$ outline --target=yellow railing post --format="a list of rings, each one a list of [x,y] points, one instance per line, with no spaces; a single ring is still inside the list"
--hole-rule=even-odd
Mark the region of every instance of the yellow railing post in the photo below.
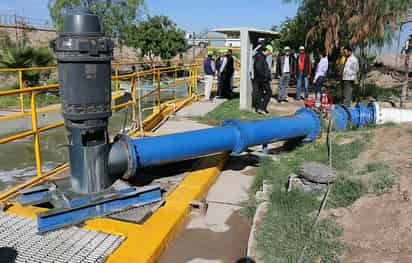
[[[120,86],[118,77],[119,75],[119,65],[115,65],[115,78],[116,76],[115,85],[115,94],[118,95],[119,93],[119,86]]]
[[[40,149],[40,139],[38,125],[37,115],[36,102],[35,94],[34,90],[31,94],[31,110],[32,124],[32,128],[34,139],[34,144],[35,158],[36,164],[37,176],[42,176],[42,167]]]
[[[177,79],[177,67],[175,64],[174,69],[174,83],[176,83]]]
[[[160,75],[161,77],[160,73],[160,69],[158,69],[157,72],[157,102],[158,112],[162,111],[161,110],[161,86]]]
[[[193,83],[193,69],[191,64],[189,67],[189,83],[188,90],[189,96],[192,96],[191,91],[191,90]]]
[[[24,87],[23,78],[23,74],[22,70],[18,70],[18,82],[19,88],[21,91]],[[25,112],[24,97],[24,93],[21,93],[20,96],[20,100],[21,112],[23,113]]]

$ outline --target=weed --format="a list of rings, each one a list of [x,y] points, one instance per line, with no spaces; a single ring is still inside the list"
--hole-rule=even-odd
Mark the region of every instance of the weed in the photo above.
[[[395,178],[392,174],[386,173],[384,174],[379,174],[376,176],[372,186],[373,188],[374,193],[378,194],[382,194],[393,188],[393,187],[396,183],[396,179]]]

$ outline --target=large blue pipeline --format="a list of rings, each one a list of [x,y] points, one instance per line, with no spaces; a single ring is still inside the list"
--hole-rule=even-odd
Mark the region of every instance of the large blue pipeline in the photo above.
[[[250,147],[270,143],[276,141],[282,141],[300,138],[305,142],[310,142],[316,139],[322,129],[319,115],[308,108],[301,108],[293,117],[281,117],[264,120],[252,121],[227,120],[219,127],[154,137],[132,139],[125,135],[119,135],[112,148],[109,158],[110,175],[117,177],[129,178],[137,174],[139,168],[176,162],[219,152],[229,152],[233,155],[237,155],[245,151]],[[335,104],[333,114],[337,129],[346,129],[351,125],[359,127],[374,123],[376,119],[376,111],[373,103],[368,106],[360,104],[354,108],[347,108]]]

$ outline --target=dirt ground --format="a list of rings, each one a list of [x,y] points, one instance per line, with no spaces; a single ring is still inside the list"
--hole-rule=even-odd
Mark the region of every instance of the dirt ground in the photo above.
[[[370,162],[384,162],[399,174],[399,184],[389,192],[380,196],[372,195],[365,196],[354,203],[351,208],[331,210],[326,212],[337,220],[344,228],[343,240],[350,249],[344,258],[343,262],[381,263],[412,263],[412,203],[410,199],[412,192],[412,124],[397,128],[384,128],[376,130],[373,146],[367,151],[362,154],[358,160],[354,161],[354,166],[359,167]]]

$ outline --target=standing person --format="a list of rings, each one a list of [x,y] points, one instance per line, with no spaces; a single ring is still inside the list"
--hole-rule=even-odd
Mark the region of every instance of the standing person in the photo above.
[[[305,47],[301,46],[299,49],[299,54],[297,58],[296,64],[296,68],[297,86],[296,95],[295,99],[299,102],[302,98],[301,94],[302,90],[302,85],[304,85],[304,94],[305,98],[308,98],[309,94],[309,80],[311,73],[311,62],[309,57],[305,52]]]
[[[228,50],[226,48],[222,64],[219,71],[221,80],[221,97],[225,98],[229,98],[230,94],[230,86],[231,78],[233,74],[233,60],[230,59],[230,55]]]
[[[217,87],[218,89],[216,98],[218,98],[222,97],[222,81],[220,71],[222,67],[224,59],[224,50],[222,49],[220,50],[219,51],[219,56],[216,61],[216,65],[217,79]]]
[[[226,97],[230,99],[232,97],[233,87],[233,81],[235,69],[234,68],[234,62],[233,53],[231,49],[230,50],[229,48],[227,57],[228,61],[227,64],[228,76],[226,77],[230,78],[228,80],[228,87]]]
[[[343,46],[340,50],[340,56],[336,62],[336,75],[338,80],[341,80],[343,75],[343,71],[345,66],[346,60],[347,59],[346,56],[344,47]]]
[[[276,71],[276,76],[280,78],[279,82],[278,99],[279,102],[288,102],[288,89],[293,71],[294,70],[295,62],[294,56],[291,53],[291,49],[287,45],[284,49],[284,53],[283,55],[278,57]]]
[[[359,62],[357,58],[353,53],[353,50],[349,47],[345,47],[345,53],[347,58],[343,72],[343,104],[348,107],[350,107],[352,102],[352,95],[354,86],[358,76],[359,68]]]
[[[211,100],[211,92],[213,87],[213,83],[216,70],[215,63],[213,56],[213,51],[208,51],[208,54],[203,64],[204,68],[204,72],[205,76],[204,75],[205,83],[205,90],[204,92],[205,100]]]
[[[320,52],[321,58],[317,66],[315,75],[313,83],[316,85],[316,103],[320,103],[322,95],[322,86],[326,77],[327,72],[329,67],[329,63],[327,55],[325,51],[321,51],[323,52]]]
[[[252,100],[253,99],[254,103],[253,104],[255,108],[256,113],[263,114],[269,113],[267,110],[267,106],[270,100],[271,92],[270,81],[271,83],[271,73],[266,59],[268,55],[269,55],[273,52],[273,48],[270,46],[266,46],[257,53],[254,58],[254,63],[253,67],[254,71],[253,87],[254,91]]]

